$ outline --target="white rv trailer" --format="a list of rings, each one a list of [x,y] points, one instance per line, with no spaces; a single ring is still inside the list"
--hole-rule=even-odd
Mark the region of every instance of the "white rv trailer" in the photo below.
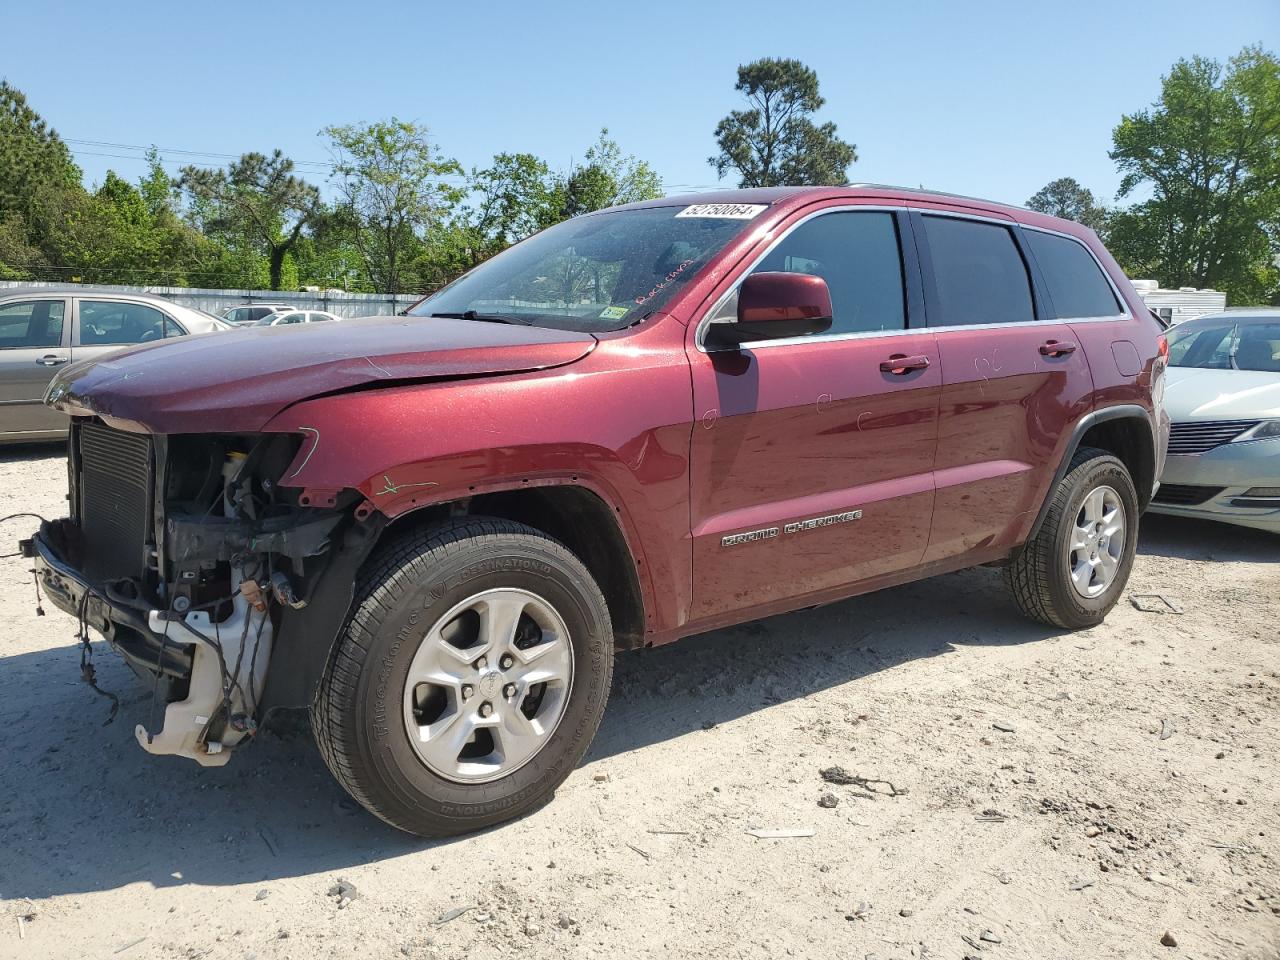
[[[1226,294],[1217,290],[1186,287],[1175,289],[1162,289],[1154,279],[1136,279],[1132,284],[1148,307],[1170,326],[1208,314],[1222,312],[1226,307]]]

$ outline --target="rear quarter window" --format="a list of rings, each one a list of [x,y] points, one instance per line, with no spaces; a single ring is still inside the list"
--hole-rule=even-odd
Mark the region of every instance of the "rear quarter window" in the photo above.
[[[1106,278],[1094,257],[1078,240],[1026,228],[1024,233],[1048,291],[1056,317],[1060,319],[1117,316],[1123,312]]]

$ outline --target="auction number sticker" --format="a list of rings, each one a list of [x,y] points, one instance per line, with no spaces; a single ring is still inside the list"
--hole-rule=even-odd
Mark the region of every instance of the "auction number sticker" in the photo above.
[[[768,208],[766,204],[733,203],[703,203],[688,206],[675,215],[679,217],[718,218],[725,219],[751,219]]]

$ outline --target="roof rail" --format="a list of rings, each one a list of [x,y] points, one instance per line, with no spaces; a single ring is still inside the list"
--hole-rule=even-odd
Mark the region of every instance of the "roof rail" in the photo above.
[[[971,201],[986,204],[997,204],[1003,206],[1037,213],[1026,206],[1007,202],[920,187],[910,187],[890,184],[867,182],[848,183],[849,187],[880,189],[937,196]]]

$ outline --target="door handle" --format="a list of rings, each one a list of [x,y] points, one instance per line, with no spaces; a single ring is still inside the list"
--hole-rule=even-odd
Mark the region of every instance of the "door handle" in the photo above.
[[[69,362],[69,357],[55,354],[47,354],[36,359],[36,364],[44,366],[54,366]]]
[[[880,361],[879,369],[883,372],[901,376],[913,371],[926,369],[930,364],[929,356],[919,355],[906,356],[908,355],[894,354],[889,359]]]
[[[1067,341],[1062,341],[1050,340],[1039,346],[1039,353],[1044,356],[1052,358],[1069,355],[1075,352],[1079,348],[1075,342]]]

